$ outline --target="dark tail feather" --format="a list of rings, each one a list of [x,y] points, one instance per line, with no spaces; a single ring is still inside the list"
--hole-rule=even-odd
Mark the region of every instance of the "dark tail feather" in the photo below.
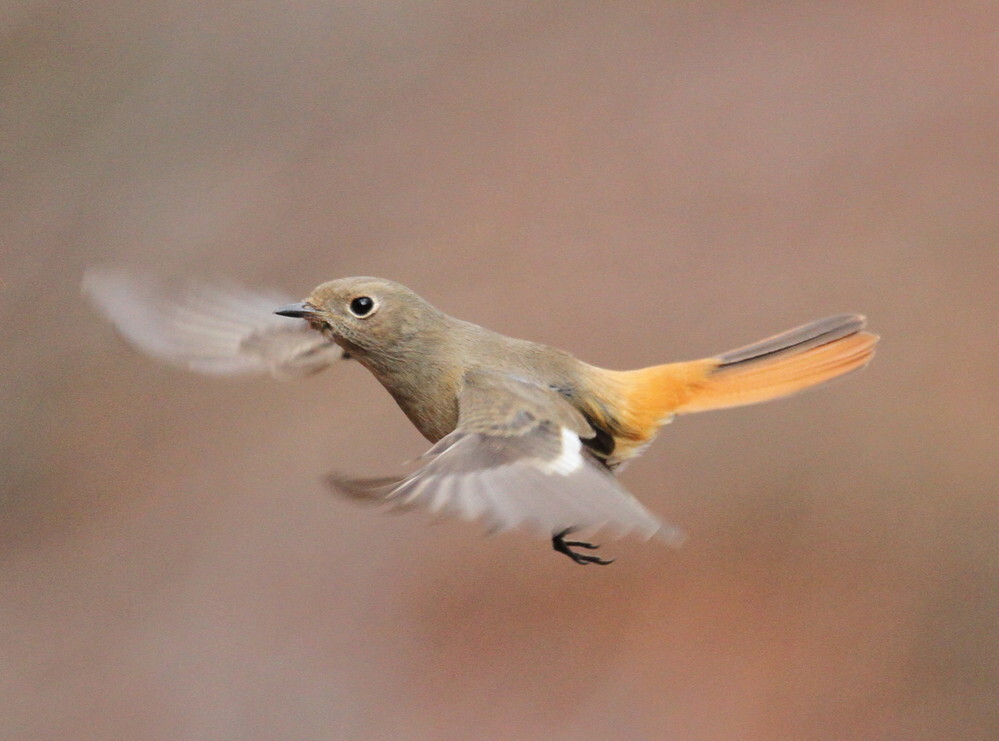
[[[761,360],[768,357],[774,359],[781,354],[790,353],[799,353],[856,333],[865,327],[866,317],[856,314],[840,314],[815,321],[746,346],[729,351],[717,356],[720,369],[751,361]]]
[[[693,387],[686,401],[675,410],[677,414],[752,404],[785,396],[822,383],[864,366],[873,354],[878,337],[862,330],[865,324],[864,316],[843,314],[820,320],[738,349],[716,356],[717,366],[709,371],[705,379]]]

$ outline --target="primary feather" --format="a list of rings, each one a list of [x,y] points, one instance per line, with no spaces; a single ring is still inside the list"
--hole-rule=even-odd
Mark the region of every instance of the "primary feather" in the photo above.
[[[84,274],[82,291],[128,341],[141,351],[153,357],[190,370],[213,375],[268,373],[278,378],[300,377],[322,370],[343,356],[343,351],[335,344],[310,328],[304,320],[291,320],[274,314],[275,308],[289,302],[289,298],[275,291],[253,291],[234,285],[188,282],[175,287],[149,277],[118,270],[92,268]]]

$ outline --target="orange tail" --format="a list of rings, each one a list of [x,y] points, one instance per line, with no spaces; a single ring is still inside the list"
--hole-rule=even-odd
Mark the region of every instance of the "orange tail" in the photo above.
[[[711,358],[656,366],[632,371],[611,372],[611,379],[619,390],[623,408],[622,423],[636,442],[650,438],[660,426],[674,415],[746,405],[786,396],[822,383],[864,366],[872,357],[879,336],[862,331],[866,319],[859,315],[837,315],[808,324],[750,345]]]
[[[715,358],[718,362],[701,383],[692,386],[688,399],[675,409],[675,413],[686,413],[746,405],[786,396],[825,382],[866,365],[873,355],[878,336],[861,330],[866,322],[861,315],[838,315],[811,323],[748,346],[727,352]]]

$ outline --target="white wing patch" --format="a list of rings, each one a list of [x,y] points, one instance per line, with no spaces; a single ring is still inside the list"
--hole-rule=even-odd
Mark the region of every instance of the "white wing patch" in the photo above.
[[[585,461],[581,453],[581,441],[578,435],[568,428],[561,427],[561,451],[558,457],[553,460],[541,463],[540,467],[547,473],[553,473],[565,476],[569,475],[583,466]]]

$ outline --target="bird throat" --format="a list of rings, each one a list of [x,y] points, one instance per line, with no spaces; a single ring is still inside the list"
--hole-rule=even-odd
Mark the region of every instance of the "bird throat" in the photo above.
[[[431,442],[436,442],[454,430],[458,421],[458,396],[461,386],[461,373],[437,358],[420,358],[419,363],[411,359],[406,362],[384,362],[368,353],[342,345],[345,351],[368,368],[375,377],[389,393],[417,429]]]

